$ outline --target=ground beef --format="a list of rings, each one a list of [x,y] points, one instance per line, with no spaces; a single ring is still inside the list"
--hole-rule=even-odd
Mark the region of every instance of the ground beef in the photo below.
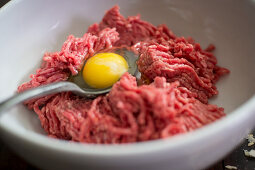
[[[136,52],[140,54],[137,64],[140,72],[147,78],[152,81],[156,76],[162,76],[166,78],[168,82],[173,82],[177,80],[179,81],[181,85],[186,87],[197,94],[197,98],[202,102],[207,103],[209,98],[217,94],[218,94],[215,84],[220,76],[228,73],[228,70],[217,66],[217,61],[215,57],[211,52],[214,50],[214,46],[210,45],[206,50],[202,50],[199,44],[192,39],[191,38],[187,39],[175,36],[172,31],[168,29],[164,24],[156,27],[145,21],[140,20],[140,16],[132,16],[125,19],[119,12],[119,7],[115,6],[106,13],[100,24],[93,24],[87,31],[95,35],[97,35],[102,30],[106,28],[116,28],[116,31],[120,34],[120,39],[113,45],[118,46],[127,46],[132,48]]]
[[[217,61],[215,57],[212,53],[208,51],[202,50],[199,44],[189,41],[182,37],[179,38],[171,39],[167,41],[163,40],[153,40],[149,42],[142,42],[134,46],[139,50],[141,54],[137,63],[140,72],[145,76],[151,80],[158,76],[161,76],[166,78],[168,82],[173,82],[178,80],[181,85],[196,93],[197,94],[196,98],[202,102],[207,103],[209,98],[217,94],[218,94],[215,84],[219,77],[229,72],[227,69],[217,66]]]
[[[100,31],[106,28],[116,28],[116,31],[119,33],[120,39],[113,44],[116,46],[125,46],[129,47],[132,46],[137,43],[143,41],[147,41],[156,38],[162,38],[168,40],[176,37],[171,30],[168,29],[166,25],[163,24],[156,27],[150,23],[142,20],[140,19],[140,15],[135,16],[131,16],[126,19],[120,14],[118,6],[115,6],[108,11],[107,11],[101,22],[98,24],[96,23],[92,25],[88,28],[87,32],[92,34],[94,35],[98,35]]]
[[[93,100],[87,99],[76,95],[70,92],[59,93],[32,100],[26,102],[27,106],[35,111],[38,115],[42,126],[47,133],[52,137],[80,142],[93,143],[125,143],[150,140],[164,138],[178,134],[188,132],[201,127],[214,121],[224,116],[224,109],[213,105],[207,104],[208,98],[218,93],[215,84],[218,79],[221,75],[226,74],[228,70],[217,66],[217,60],[211,52],[214,48],[211,44],[206,50],[202,50],[200,46],[191,39],[175,36],[164,24],[156,27],[149,23],[141,20],[139,16],[124,18],[119,12],[118,5],[106,12],[102,21],[89,27],[88,32],[81,38],[76,38],[71,35],[64,43],[60,52],[50,53],[46,53],[43,58],[43,63],[36,73],[31,76],[31,80],[18,87],[18,92],[49,83],[67,80],[70,75],[76,75],[81,69],[85,61],[99,51],[107,51],[117,47],[125,47],[131,49],[140,56],[137,62],[139,70],[144,78],[148,79],[147,84],[138,86],[135,77],[127,73],[122,76],[119,82],[116,82],[109,94],[100,96]]]

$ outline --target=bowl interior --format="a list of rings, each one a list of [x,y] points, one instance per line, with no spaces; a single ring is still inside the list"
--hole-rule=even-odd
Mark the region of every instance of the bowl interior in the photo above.
[[[253,95],[255,91],[255,76],[254,72],[255,62],[254,50],[255,38],[255,21],[252,15],[254,8],[254,3],[251,1],[236,1],[228,0],[224,1],[218,0],[206,2],[202,0],[197,1],[181,1],[177,0],[167,1],[144,1],[140,0],[120,1],[114,0],[105,2],[104,0],[86,1],[82,0],[72,1],[51,0],[40,1],[26,0],[28,1],[15,0],[0,10],[0,29],[1,35],[0,42],[1,57],[0,67],[1,81],[0,85],[1,91],[0,101],[13,94],[16,90],[18,85],[29,80],[29,74],[33,73],[40,65],[43,54],[47,51],[52,52],[60,50],[61,47],[68,35],[82,36],[86,31],[89,25],[100,21],[106,10],[110,9],[114,4],[119,4],[121,13],[125,16],[135,15],[140,13],[142,19],[150,22],[156,25],[164,23],[177,35],[186,37],[191,36],[205,48],[208,44],[213,43],[216,47],[215,54],[220,65],[230,69],[231,73],[220,80],[217,85],[219,91],[219,95],[211,100],[211,103],[216,104],[225,108],[226,113],[231,114],[232,111],[237,108]],[[25,132],[29,131],[44,134],[36,114],[28,110],[23,105],[19,105],[2,116],[0,120],[1,125],[21,130]]]

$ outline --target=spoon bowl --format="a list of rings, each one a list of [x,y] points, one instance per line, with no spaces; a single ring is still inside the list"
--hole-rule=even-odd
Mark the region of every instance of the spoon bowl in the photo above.
[[[140,74],[138,70],[136,62],[138,58],[138,56],[133,52],[125,48],[116,48],[107,52],[114,53],[121,55],[123,57],[124,57],[128,64],[128,72],[132,75],[136,77],[138,79],[140,78]],[[111,87],[103,89],[97,89],[89,86],[84,80],[82,75],[84,67],[83,66],[82,70],[76,75],[74,76],[70,76],[68,80],[68,81],[72,82],[76,84],[80,87],[86,91],[98,91],[99,94],[101,90],[104,91],[107,89],[111,89]],[[86,60],[84,64],[85,67],[86,62]]]

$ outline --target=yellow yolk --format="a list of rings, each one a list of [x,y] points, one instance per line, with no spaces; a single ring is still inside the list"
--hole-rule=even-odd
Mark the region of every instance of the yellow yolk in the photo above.
[[[111,86],[116,82],[118,81],[122,74],[124,74],[127,70],[128,72],[128,65],[126,60],[121,56],[117,54],[113,53],[99,53],[89,58],[84,67],[82,75],[83,75],[83,78],[88,85],[94,88],[106,88]]]

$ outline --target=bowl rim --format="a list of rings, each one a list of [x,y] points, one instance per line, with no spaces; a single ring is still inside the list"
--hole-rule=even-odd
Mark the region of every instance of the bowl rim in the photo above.
[[[255,113],[255,94],[250,99],[235,110],[229,115],[215,122],[191,132],[171,137],[165,139],[161,139],[148,141],[135,143],[121,144],[95,144],[79,143],[56,139],[55,139],[27,130],[24,136],[24,130],[18,129],[9,128],[8,125],[4,126],[0,123],[0,128],[10,135],[15,136],[19,140],[42,147],[57,151],[58,151],[81,155],[98,156],[123,156],[130,155],[145,154],[157,151],[168,149],[180,148],[183,146],[188,146],[188,144],[198,141],[203,141],[203,139],[210,137],[224,129],[231,128],[234,124],[238,124],[238,122],[243,121],[244,117],[248,118]],[[240,119],[240,115],[242,112],[242,119]]]
[[[27,130],[24,136],[24,130],[20,129],[13,129],[10,125],[6,124],[0,124],[0,129],[6,133],[24,142],[50,149],[56,151],[66,152],[74,154],[94,156],[121,156],[143,154],[149,153],[161,150],[169,149],[180,148],[196,141],[202,141],[206,138],[211,136],[226,128],[231,127],[236,123],[237,124],[245,118],[247,119],[252,116],[255,112],[255,95],[253,94],[249,99],[225,117],[215,122],[191,132],[167,138],[168,139],[161,139],[142,142],[135,143],[121,144],[93,144],[79,143],[56,139],[50,138],[46,136]],[[0,9],[0,15],[4,12],[11,9],[14,5],[22,1],[23,0],[11,0]],[[239,117],[242,112],[242,119]],[[7,112],[3,114],[8,114]]]

